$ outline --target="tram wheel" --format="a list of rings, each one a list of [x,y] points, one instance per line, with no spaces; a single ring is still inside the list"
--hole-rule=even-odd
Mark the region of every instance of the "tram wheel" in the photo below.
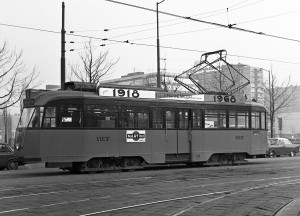
[[[82,162],[77,162],[79,163],[73,163],[73,165],[71,169],[70,168],[71,173],[82,173],[86,172],[86,163]]]

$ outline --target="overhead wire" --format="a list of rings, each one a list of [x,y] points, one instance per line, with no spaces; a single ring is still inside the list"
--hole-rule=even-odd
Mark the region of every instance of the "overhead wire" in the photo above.
[[[159,11],[159,13],[167,15],[184,19],[188,20],[202,23],[212,25],[218,26],[223,28],[235,30],[250,33],[265,36],[281,39],[286,40],[297,42],[300,42],[300,40],[290,38],[279,36],[269,34],[257,31],[251,30],[235,27],[236,24],[232,24],[226,25],[214,22],[211,22],[198,19],[194,18],[188,16],[188,17],[175,14],[167,12]],[[146,8],[141,6],[131,4],[117,1],[113,0],[104,0],[110,2],[127,6],[136,8],[153,12],[157,12],[155,10],[150,8]]]
[[[141,46],[150,47],[154,47],[156,48],[157,46],[152,44],[140,43],[132,42],[128,40],[123,41],[119,40],[113,40],[111,39],[94,37],[82,35],[74,34],[74,36],[76,36],[86,38],[96,39],[105,41],[109,41],[111,42],[127,44]],[[281,63],[293,64],[300,65],[300,63],[295,62],[279,61],[281,60],[268,59],[255,57],[243,56],[239,55],[227,54],[227,56],[238,57],[243,58],[256,60],[269,61]],[[205,53],[209,51],[204,51],[200,50],[183,48],[178,47],[164,46],[159,46],[162,48],[175,50],[192,52]]]
[[[107,32],[111,30],[128,28],[137,27],[143,26],[156,24],[156,22],[150,22],[152,23],[148,23],[133,25],[124,26],[109,28],[107,28],[99,30],[77,30],[74,32],[81,32],[100,31],[105,31]],[[224,9],[219,9],[217,10],[211,11],[193,15],[193,17],[197,17],[201,15],[202,16],[206,14],[211,14],[213,15],[208,15],[200,18],[206,18],[218,15],[224,13]],[[246,6],[254,4],[266,0],[258,0],[260,1],[250,3],[246,5],[242,6],[238,8],[234,8],[235,7],[249,1],[250,0],[246,0],[244,1],[228,7],[227,9],[229,8],[233,8],[232,10],[236,10]],[[111,38],[115,38],[127,35],[133,34],[150,30],[156,29],[156,27],[154,28],[150,28],[134,32],[111,37]],[[167,27],[184,23],[188,22],[189,21],[185,21],[183,22],[175,23],[167,25],[160,26],[160,28],[164,28]],[[178,18],[169,20],[161,21],[159,22],[161,23],[172,22],[180,19],[181,18]]]
[[[95,37],[91,36],[82,35],[66,33],[67,35],[72,36],[80,37],[85,38],[100,40],[105,41],[109,41],[114,43],[109,44],[110,45],[119,43],[123,43],[128,44],[141,46],[152,47],[156,47],[156,45],[146,44],[131,42],[128,40],[123,41],[104,38]],[[0,25],[12,27],[38,31],[50,33],[61,34],[61,32],[43,29],[38,28],[28,27],[18,25],[14,25],[10,24],[0,23]],[[277,60],[269,59],[254,57],[245,56],[237,55],[227,54],[228,56],[239,57],[248,59],[252,59],[259,60],[277,62],[281,63],[294,64],[300,64],[300,63],[294,62],[281,61]],[[183,48],[166,46],[161,46],[162,48],[169,49],[184,51],[197,52],[204,53],[208,51],[206,51],[196,50]],[[99,46],[104,46],[109,45],[107,44],[102,44]],[[76,49],[72,49],[72,51],[78,50]]]

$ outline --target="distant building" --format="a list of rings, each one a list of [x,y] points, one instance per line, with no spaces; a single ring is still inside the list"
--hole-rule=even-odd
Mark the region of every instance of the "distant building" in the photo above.
[[[290,105],[279,110],[276,116],[275,123],[275,130],[276,136],[280,136],[290,138],[300,138],[300,86],[297,86],[293,96]],[[281,118],[282,124],[282,130],[279,130],[279,118]]]
[[[14,114],[16,115],[12,115],[8,114],[6,119],[1,112],[0,119],[0,142],[5,142],[5,133],[7,137],[7,142],[12,146],[13,146],[13,142],[15,137],[15,133],[18,123],[20,116],[21,115]]]
[[[99,85],[104,84],[125,85],[138,86],[157,87],[157,73],[149,73],[145,74],[144,72],[136,72],[132,73],[128,73],[127,75],[121,76],[121,78],[112,79],[108,80],[101,81]],[[168,91],[177,91],[186,92],[189,91],[177,83],[174,79],[176,75],[177,74],[169,73],[165,73],[161,75],[162,88],[163,88],[167,87]],[[191,83],[189,79],[185,78],[184,78],[187,82]]]
[[[248,100],[254,100],[262,104],[264,99],[263,86],[263,71],[260,69],[262,68],[254,67],[242,64],[231,65],[248,79],[250,80],[250,84],[244,88],[240,90],[239,94],[247,96]],[[126,75],[119,78],[107,80],[100,82],[100,84],[134,85],[141,86],[156,87],[157,79],[157,73],[152,73],[146,74],[143,72],[135,72],[133,73],[129,73]],[[188,90],[182,86],[177,83],[174,79],[177,74],[167,73],[161,75],[161,79],[162,83],[165,83],[169,91],[180,91],[187,92]],[[213,85],[217,85],[218,83],[215,78],[216,74],[216,70],[206,70],[201,73],[197,74],[196,78],[199,83],[206,85],[210,87]],[[195,86],[188,77],[188,73],[187,76],[180,78],[183,82],[195,87]],[[236,75],[235,75],[236,86],[242,84],[247,81]],[[226,72],[226,67],[221,67],[225,74]]]
[[[245,86],[245,87],[238,91],[238,94],[246,96],[249,100],[255,101],[259,103],[264,103],[263,80],[263,70],[260,68],[246,65],[242,64],[236,64],[231,66],[240,73],[243,75],[239,74],[232,69],[231,70],[232,76],[235,82],[235,86],[233,89],[246,83],[248,78],[250,84]],[[208,68],[207,70],[203,70],[203,72],[197,74],[197,77],[193,77],[202,85],[206,88],[208,88],[212,91],[225,91],[231,84],[228,78],[231,78],[228,67],[223,65],[221,69],[222,73],[226,76],[220,74],[217,70],[212,69]]]

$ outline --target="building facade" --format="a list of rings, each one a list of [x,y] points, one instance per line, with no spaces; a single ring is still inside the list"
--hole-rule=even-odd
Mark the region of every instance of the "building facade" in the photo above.
[[[275,135],[278,137],[296,138],[300,138],[300,86],[296,86],[296,87],[291,86],[290,88],[295,88],[295,90],[288,106],[278,110],[275,121]]]
[[[194,77],[198,82],[202,86],[210,91],[214,91],[223,92],[231,86],[233,82],[230,80],[233,80],[235,84],[232,89],[245,85],[246,86],[238,90],[236,94],[245,95],[247,99],[255,101],[259,103],[264,103],[264,97],[263,86],[264,80],[263,71],[261,68],[250,66],[243,64],[236,64],[229,67],[227,65],[223,65],[220,70],[223,73],[221,74],[216,70],[210,69],[204,70],[196,76]],[[250,84],[246,85],[249,79]]]
[[[9,145],[13,146],[13,144],[15,136],[15,131],[19,121],[20,115],[15,114],[13,115],[7,114],[9,115],[3,115],[1,112],[0,119],[0,142],[5,143],[5,142],[11,144]]]

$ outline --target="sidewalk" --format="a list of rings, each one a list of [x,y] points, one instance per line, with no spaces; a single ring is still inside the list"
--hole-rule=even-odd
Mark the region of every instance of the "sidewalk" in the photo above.
[[[300,214],[300,198],[293,200],[292,202],[288,204],[278,212],[275,216],[299,216]]]

